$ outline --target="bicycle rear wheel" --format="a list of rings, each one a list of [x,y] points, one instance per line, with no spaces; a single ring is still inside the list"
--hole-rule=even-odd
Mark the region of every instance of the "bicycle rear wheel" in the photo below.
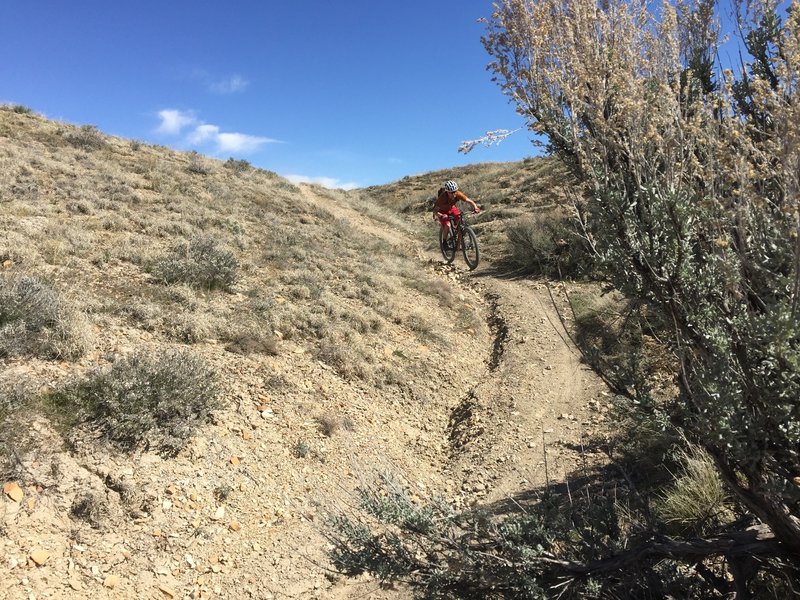
[[[465,227],[463,231],[461,247],[465,261],[470,270],[474,270],[478,265],[480,257],[478,244],[476,236],[473,230],[469,227]]]
[[[445,236],[448,231],[440,229],[439,244],[443,257],[448,264],[453,262],[456,254],[455,241],[456,234],[454,229],[449,236],[445,240]]]

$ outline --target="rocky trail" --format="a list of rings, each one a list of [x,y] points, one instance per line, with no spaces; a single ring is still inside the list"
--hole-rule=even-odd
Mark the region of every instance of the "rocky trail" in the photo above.
[[[606,386],[589,367],[582,363],[580,354],[569,339],[545,284],[540,282],[503,280],[479,272],[474,276],[486,299],[495,337],[493,356],[486,373],[468,391],[453,414],[450,439],[453,446],[453,468],[462,472],[462,488],[485,496],[485,501],[494,502],[514,497],[564,479],[566,475],[580,469],[583,464],[601,459],[583,447],[585,440],[603,426],[608,407]]]
[[[229,407],[176,458],[167,460],[146,452],[130,457],[101,452],[87,440],[76,439],[66,453],[44,420],[35,426],[54,442],[25,465],[27,476],[23,486],[6,485],[0,504],[0,599],[63,598],[406,598],[407,590],[382,589],[369,579],[347,580],[328,570],[322,524],[327,513],[348,502],[348,493],[374,470],[396,471],[421,496],[440,495],[459,507],[521,498],[598,458],[581,449],[587,435],[604,426],[608,396],[603,382],[584,364],[568,337],[552,298],[559,302],[561,291],[538,281],[499,278],[487,260],[471,274],[458,256],[453,266],[409,236],[374,221],[344,199],[334,205],[310,186],[301,186],[307,200],[318,202],[355,228],[417,252],[421,267],[459,285],[462,300],[479,307],[485,323],[449,356],[431,356],[423,346],[405,359],[437,362],[437,381],[407,381],[377,398],[375,388],[345,382],[298,343],[284,340],[280,354],[245,363],[232,353],[213,354],[216,365],[232,375]],[[147,333],[130,327],[98,333],[120,348],[148,342]],[[58,377],[59,365],[40,362],[13,367]],[[75,525],[76,513],[85,525]]]
[[[435,251],[425,251],[407,237],[401,235],[402,243],[416,245],[421,261],[481,298],[490,334],[489,347],[483,349],[484,359],[478,369],[466,366],[457,348],[453,356],[442,357],[445,377],[461,389],[461,398],[449,411],[446,433],[447,452],[440,467],[443,481],[440,486],[468,503],[499,504],[510,499],[521,504],[531,493],[563,480],[567,475],[605,460],[601,454],[585,445],[587,439],[606,428],[606,416],[611,406],[608,388],[599,376],[583,362],[562,321],[568,318],[564,310],[568,305],[563,286],[552,286],[542,281],[501,278],[486,261],[473,273],[468,270],[459,253],[452,265],[446,265]],[[336,213],[374,234],[384,237],[386,229],[376,227],[358,211],[346,206],[338,206]],[[397,235],[384,238],[395,243],[399,241]]]

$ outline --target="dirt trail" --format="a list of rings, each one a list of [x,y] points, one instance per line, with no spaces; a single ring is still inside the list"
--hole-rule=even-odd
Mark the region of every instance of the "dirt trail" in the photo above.
[[[463,399],[451,410],[448,428],[449,460],[443,467],[442,475],[481,502],[491,502],[524,495],[553,481],[560,481],[587,462],[601,459],[582,447],[587,435],[602,427],[608,407],[607,387],[594,371],[583,363],[579,352],[570,339],[555,305],[564,300],[563,289],[556,285],[551,290],[545,282],[522,279],[505,279],[497,276],[486,257],[476,271],[470,273],[459,254],[452,265],[445,265],[439,253],[425,250],[419,242],[396,230],[390,241],[417,248],[418,255],[444,277],[456,280],[463,288],[478,292],[484,300],[486,319],[494,336],[484,369],[465,372],[458,356],[449,357],[455,374],[451,377],[461,382]],[[345,203],[328,204],[327,208],[370,234],[386,236],[386,228],[377,227],[369,217]],[[436,234],[432,223],[431,236]]]
[[[478,503],[501,505],[508,499],[515,505],[532,497],[549,484],[563,481],[566,475],[603,458],[582,447],[585,437],[604,426],[609,397],[606,385],[582,360],[578,350],[569,338],[556,304],[566,304],[563,289],[543,282],[523,279],[504,279],[497,276],[486,256],[476,271],[470,273],[459,254],[452,265],[446,265],[438,253],[426,249],[417,240],[396,230],[388,237],[386,227],[378,226],[362,212],[343,202],[335,204],[328,202],[326,208],[365,232],[414,249],[421,260],[445,278],[457,281],[463,289],[478,293],[483,300],[485,317],[493,337],[488,341],[484,364],[478,369],[466,368],[458,353],[451,357],[448,377],[461,386],[461,399],[450,410],[446,434],[449,453],[441,465],[441,489],[460,494]],[[385,594],[367,579],[353,586],[353,582],[342,582],[327,591],[332,598],[381,598]],[[388,592],[388,598],[411,597],[401,589]],[[304,187],[305,195],[313,200],[313,190]],[[430,235],[436,234],[432,223]]]
[[[568,338],[545,284],[531,281],[508,281],[478,274],[474,277],[487,298],[495,330],[501,341],[495,352],[497,356],[485,377],[469,391],[456,413],[461,421],[454,424],[454,430],[464,429],[467,443],[458,438],[454,452],[454,468],[463,473],[463,488],[479,492],[485,489],[487,502],[526,494],[551,482],[564,480],[565,475],[581,467],[582,461],[595,459],[582,450],[582,440],[604,420],[606,386],[593,371],[583,363],[577,350]],[[469,441],[470,431],[479,434]]]

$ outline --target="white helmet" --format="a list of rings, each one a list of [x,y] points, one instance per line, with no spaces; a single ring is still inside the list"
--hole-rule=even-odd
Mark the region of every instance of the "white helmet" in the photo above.
[[[445,191],[450,192],[455,192],[458,190],[458,186],[456,182],[451,180],[445,182],[444,187]]]

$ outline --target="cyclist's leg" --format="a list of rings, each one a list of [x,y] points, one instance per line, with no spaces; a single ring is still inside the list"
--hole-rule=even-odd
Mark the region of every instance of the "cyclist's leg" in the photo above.
[[[453,225],[455,228],[452,232],[457,249],[460,241],[458,238],[458,234],[460,230],[461,216],[461,212],[457,207],[453,206],[448,214],[453,217]]]
[[[440,238],[444,241],[449,240],[450,230],[450,220],[448,214],[444,213],[436,213],[440,224]]]

